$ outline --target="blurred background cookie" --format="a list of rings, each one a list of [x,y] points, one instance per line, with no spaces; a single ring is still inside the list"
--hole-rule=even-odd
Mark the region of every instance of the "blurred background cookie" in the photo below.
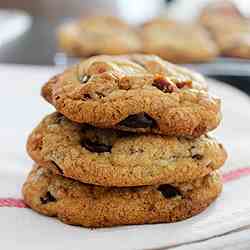
[[[231,1],[219,1],[217,2],[213,2],[209,4],[201,11],[200,20],[201,24],[205,27],[210,31],[212,36],[219,47],[221,55],[231,57],[236,57],[250,59],[250,20],[243,15],[237,7],[238,6]]]
[[[209,61],[215,58],[218,54],[218,49],[216,44],[212,40],[207,32],[200,26],[196,24],[186,23],[163,18],[157,18],[145,24],[144,25],[141,33],[144,53],[156,54],[167,60],[174,62],[181,63],[200,62]]]
[[[115,17],[107,16],[96,16],[92,17],[65,24],[61,26],[58,32],[58,39],[59,45],[62,49],[62,50],[71,55],[82,57],[87,57],[92,55],[105,54],[123,54],[135,52],[139,52],[141,49],[141,43],[139,38],[135,31],[127,24],[120,19]]]

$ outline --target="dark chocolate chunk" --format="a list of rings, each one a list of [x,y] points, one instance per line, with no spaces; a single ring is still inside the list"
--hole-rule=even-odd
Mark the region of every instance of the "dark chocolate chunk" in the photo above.
[[[56,123],[60,124],[64,119],[64,116],[62,114],[58,113],[57,112],[56,119]]]
[[[204,156],[200,154],[196,154],[192,156],[192,159],[201,160],[203,157]]]
[[[160,185],[158,188],[158,189],[162,194],[165,198],[171,198],[181,195],[180,191],[176,188],[168,184],[162,184],[164,185]]]
[[[91,98],[90,94],[84,94],[83,97],[84,101],[85,100],[91,99]]]
[[[40,200],[42,204],[46,204],[50,202],[55,202],[56,201],[55,197],[53,197],[51,193],[48,191],[44,197],[40,197]]]
[[[137,114],[128,116],[125,120],[121,121],[118,125],[134,128],[151,128],[155,126],[156,124],[156,123],[150,116],[145,113],[139,113]]]
[[[81,143],[81,145],[91,152],[101,153],[106,152],[111,152],[112,146],[110,145],[101,144],[97,142],[93,142],[89,140],[82,140]]]

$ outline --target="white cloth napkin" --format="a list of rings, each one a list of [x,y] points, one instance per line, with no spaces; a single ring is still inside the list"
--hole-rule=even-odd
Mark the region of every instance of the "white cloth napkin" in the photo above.
[[[38,214],[27,208],[23,208],[20,190],[23,182],[32,165],[32,161],[28,157],[25,151],[25,144],[27,136],[30,132],[44,116],[54,109],[40,97],[40,89],[42,84],[59,69],[55,68],[28,66],[0,65],[1,88],[0,93],[0,193],[0,241],[1,249],[21,250],[58,249],[152,249],[175,246],[179,249],[207,249],[210,240],[199,243],[191,243],[227,233],[233,230],[241,228],[250,224],[250,191],[249,187],[250,175],[250,99],[244,94],[234,88],[222,83],[211,82],[210,87],[213,92],[222,98],[224,118],[223,122],[214,134],[225,144],[229,154],[229,158],[223,170],[225,182],[224,190],[220,198],[203,213],[185,221],[172,224],[164,224],[133,226],[129,226],[91,230],[79,227],[75,227],[63,224],[53,218],[49,218]],[[241,237],[249,241],[247,231]],[[221,238],[221,243],[228,241],[226,235]],[[218,237],[211,244],[218,246]],[[238,233],[234,233],[232,237],[236,237]]]

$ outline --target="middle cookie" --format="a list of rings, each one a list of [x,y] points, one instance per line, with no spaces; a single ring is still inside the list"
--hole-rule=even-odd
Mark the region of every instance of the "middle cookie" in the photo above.
[[[222,145],[215,140],[205,135],[195,139],[188,139],[148,134],[141,135],[109,129],[101,129],[83,124],[74,123],[58,113],[54,113],[44,118],[42,122],[34,130],[30,136],[27,143],[27,150],[32,159],[42,166],[50,166],[56,173],[87,183],[105,186],[138,186],[143,185],[166,184],[189,181],[206,175],[222,166],[226,158],[226,153]]]

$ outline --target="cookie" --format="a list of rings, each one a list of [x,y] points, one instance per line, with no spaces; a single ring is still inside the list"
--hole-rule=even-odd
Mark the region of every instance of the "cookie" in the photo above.
[[[75,225],[80,225],[86,227],[103,227],[134,224],[143,224],[169,222],[173,222],[186,219],[199,213],[205,209],[215,200],[222,190],[222,184],[219,176],[216,172],[190,183],[181,183],[174,185],[149,186],[128,188],[108,188],[85,184],[53,174],[49,169],[43,168],[36,166],[29,175],[23,187],[23,194],[25,203],[37,212],[50,216],[56,217],[64,223]]]
[[[250,22],[247,18],[242,15],[236,5],[231,2],[227,1],[221,1],[217,3],[215,2],[205,7],[201,13],[200,17],[200,21],[211,33],[221,52],[222,56],[235,57],[249,59],[250,57]]]
[[[243,58],[247,59],[250,58],[250,21],[237,18],[225,17],[218,16],[213,18],[207,25],[207,26],[214,38],[220,49],[221,53],[223,56]]]
[[[159,18],[152,20],[144,25],[141,32],[143,48],[143,52],[149,54],[155,54],[160,56],[163,58],[172,62],[179,63],[205,62],[214,59],[218,54],[218,50],[217,46],[205,29],[200,26],[196,24],[192,24],[184,23],[162,18]]]
[[[230,34],[229,36],[219,37],[217,40],[219,45],[221,43],[221,47],[222,55],[229,57],[235,57],[245,59],[250,59],[250,27],[247,32]],[[248,24],[249,28],[250,26],[250,21]]]
[[[95,16],[89,18],[62,25],[59,29],[58,34],[58,41],[59,45],[67,54],[82,57],[86,57],[94,55],[103,54],[124,54],[129,53],[136,52],[140,51],[141,47],[141,42],[136,32],[124,22],[116,17],[104,16]]]
[[[187,69],[167,62],[156,56],[138,55],[131,55],[129,56],[96,56],[84,61],[78,65],[73,66],[64,72],[52,78],[42,89],[42,94],[46,100],[50,102],[60,112],[70,119],[80,123],[87,123],[97,127],[110,128],[143,133],[156,133],[170,135],[192,137],[197,137],[217,127],[221,120],[220,103],[220,99],[207,94],[205,81],[202,76]]]
[[[219,46],[221,50],[221,54],[224,56],[230,57],[234,57],[246,59],[250,59],[250,22],[247,20],[243,21],[243,20],[239,21],[235,20],[227,20],[227,18],[224,19],[217,22],[216,23],[216,27],[215,29],[211,31],[214,35],[215,39]],[[227,31],[223,31],[223,26],[225,26],[226,21],[229,26]]]
[[[234,3],[236,2],[229,0],[225,0],[221,1],[215,1],[209,2],[205,5],[201,11],[201,15],[199,16],[203,19],[201,20],[206,20],[212,18],[212,16],[219,16],[221,15],[231,17],[238,17],[242,16],[242,14],[237,4]]]
[[[82,182],[104,186],[132,186],[149,185],[167,183],[186,182],[206,175],[212,171],[222,166],[226,158],[226,153],[222,145],[215,140],[207,136],[203,136],[192,140],[188,139],[147,134],[148,135],[118,131],[110,129],[100,129],[87,125],[74,123],[58,113],[54,113],[44,118],[42,122],[37,126],[29,137],[27,144],[27,150],[32,159],[40,165],[45,166],[50,166],[55,173],[78,180]]]

